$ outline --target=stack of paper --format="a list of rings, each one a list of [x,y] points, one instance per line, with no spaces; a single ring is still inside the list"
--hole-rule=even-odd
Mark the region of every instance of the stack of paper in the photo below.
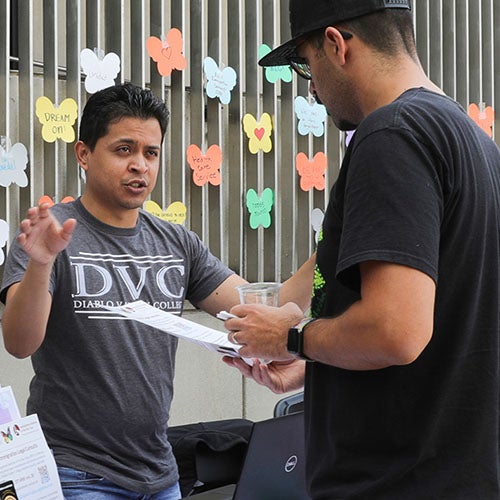
[[[120,306],[113,307],[111,306],[105,308],[125,318],[137,321],[170,334],[190,341],[198,344],[209,350],[233,357],[240,357],[238,353],[241,346],[233,344],[229,342],[227,333],[222,332],[199,324],[176,315],[159,309],[152,306],[143,301],[136,301]],[[252,365],[252,359],[243,358],[248,364]]]
[[[56,465],[54,459],[43,434],[37,415],[32,415],[22,418],[11,387],[0,387],[0,498],[8,498],[9,500],[26,499],[63,500],[63,496]]]

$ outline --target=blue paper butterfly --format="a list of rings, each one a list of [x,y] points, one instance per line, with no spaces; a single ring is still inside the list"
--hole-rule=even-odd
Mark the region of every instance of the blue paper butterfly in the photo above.
[[[206,90],[208,97],[213,98],[218,97],[222,104],[228,104],[231,99],[231,90],[236,86],[237,75],[235,70],[228,66],[221,70],[213,59],[207,56],[204,60],[203,68],[207,79]]]
[[[327,117],[327,112],[325,106],[321,104],[319,104],[315,101],[311,104],[303,97],[300,96],[295,98],[295,111],[299,120],[298,131],[302,136],[312,132],[314,136],[319,137],[324,134],[324,123]]]

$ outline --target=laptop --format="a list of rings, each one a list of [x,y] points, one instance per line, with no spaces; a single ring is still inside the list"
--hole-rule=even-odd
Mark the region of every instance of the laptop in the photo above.
[[[225,486],[193,495],[185,498],[196,500],[305,500],[310,498],[306,492],[305,479],[304,413],[300,412],[254,423],[242,468],[241,474],[237,484]]]

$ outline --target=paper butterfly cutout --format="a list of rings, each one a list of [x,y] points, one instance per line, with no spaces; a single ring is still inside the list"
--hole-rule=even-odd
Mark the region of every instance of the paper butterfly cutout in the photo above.
[[[287,83],[292,82],[292,71],[289,65],[282,66],[271,66],[265,68],[265,76],[267,80],[271,83],[275,83],[280,79]],[[270,53],[272,49],[266,44],[259,45],[258,54],[259,59],[260,59]]]
[[[55,202],[54,201],[51,197],[47,195],[44,195],[39,199],[38,204],[39,205],[43,203],[48,203],[49,207],[50,207],[54,206]],[[62,203],[68,203],[74,201],[74,198],[71,196],[66,196],[59,202]]]
[[[249,223],[251,228],[255,229],[260,225],[267,229],[271,224],[271,217],[270,212],[274,203],[274,194],[272,188],[265,188],[260,197],[259,197],[254,189],[248,189],[246,200],[246,205],[250,213],[250,218]]]
[[[348,147],[354,135],[355,131],[356,130],[352,130],[350,131],[346,131],[345,134],[345,146]]]
[[[185,70],[187,63],[183,53],[183,42],[182,33],[177,28],[173,28],[167,33],[165,41],[162,42],[159,38],[152,36],[146,40],[146,45],[148,53],[153,60],[157,63],[158,72],[163,76],[169,76],[174,69],[179,70]]]
[[[176,224],[183,224],[186,218],[187,212],[187,207],[182,202],[178,201],[171,203],[165,211],[156,202],[149,200],[144,203],[144,209],[148,212],[157,217],[163,220]]]
[[[318,208],[316,208],[312,210],[311,215],[311,224],[315,233],[315,243],[317,244],[319,240],[320,234],[322,230],[322,225],[324,217],[324,214],[322,210]]]
[[[42,96],[36,100],[36,114],[42,126],[42,138],[47,142],[51,143],[59,138],[68,143],[75,141],[75,133],[73,126],[78,116],[78,110],[77,103],[71,98],[67,98],[63,100],[59,107],[55,107],[49,98]]]
[[[302,190],[307,191],[313,188],[320,190],[325,190],[325,179],[324,175],[327,167],[327,160],[326,155],[322,152],[317,153],[311,162],[303,152],[297,154],[296,159],[296,168],[301,178],[300,181],[300,186]]]
[[[220,146],[216,145],[213,145],[209,147],[205,155],[203,155],[200,149],[197,145],[192,144],[188,147],[186,152],[187,156],[187,160],[193,172],[193,182],[198,186],[202,186],[208,182],[217,187],[221,182],[220,171],[219,171],[222,161],[222,152]]]
[[[204,71],[207,79],[206,90],[208,97],[213,98],[218,97],[222,104],[228,104],[231,99],[231,90],[235,87],[237,79],[236,71],[230,66],[220,69],[214,59],[206,57],[203,64]]]
[[[303,97],[300,96],[295,98],[294,105],[295,103],[295,111],[299,120],[298,131],[302,136],[312,132],[314,136],[319,137],[324,134],[324,123],[327,117],[326,107],[324,105],[320,104],[315,101],[311,104]]]
[[[9,227],[6,221],[2,219],[0,219],[0,249],[4,247],[6,244],[8,240],[9,234]],[[0,264],[1,266],[4,262],[5,258],[3,250],[0,250]]]
[[[28,155],[26,147],[21,143],[15,143],[8,151],[1,146],[0,147],[0,185],[6,187],[10,186],[11,183],[15,183],[21,187],[26,187],[28,184],[28,179],[25,171],[28,160]]]
[[[87,92],[92,94],[100,90],[115,85],[115,79],[120,71],[121,62],[119,56],[112,52],[105,55],[102,50],[97,53],[87,48],[81,50],[80,59],[83,73],[87,75],[85,79],[85,88]]]
[[[249,139],[249,149],[252,154],[256,154],[261,149],[266,153],[272,149],[272,142],[270,137],[272,130],[272,121],[271,117],[268,113],[264,113],[258,123],[253,115],[247,113],[243,118],[244,131]]]
[[[491,106],[485,107],[483,102],[480,106],[474,103],[469,105],[468,113],[471,118],[491,137],[493,137],[493,133],[492,128],[494,122],[495,116],[495,112]]]

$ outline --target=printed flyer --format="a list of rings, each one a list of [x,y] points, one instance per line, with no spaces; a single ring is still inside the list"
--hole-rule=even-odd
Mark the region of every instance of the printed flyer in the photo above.
[[[0,424],[0,499],[5,500],[25,499],[36,500],[63,500],[63,496],[56,465],[54,459],[43,434],[37,414]]]

